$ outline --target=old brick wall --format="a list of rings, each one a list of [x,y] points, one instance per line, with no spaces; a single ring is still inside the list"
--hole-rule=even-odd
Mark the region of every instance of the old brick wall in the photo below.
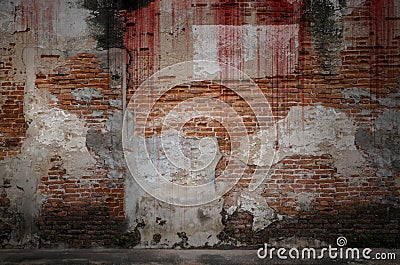
[[[18,154],[25,136],[26,126],[23,111],[24,82],[15,79],[18,70],[14,64],[16,54],[15,47],[15,43],[11,42],[7,45],[3,46],[1,50],[0,68],[1,74],[1,101],[2,107],[1,112],[0,139],[1,137],[0,160],[7,158],[16,156]]]
[[[186,247],[258,245],[267,242],[273,244],[334,243],[338,236],[345,236],[351,246],[376,247],[396,247],[400,241],[399,180],[400,175],[399,128],[400,5],[393,0],[206,1],[170,1],[101,1],[96,4],[89,1],[57,1],[52,4],[43,1],[2,4],[2,9],[10,11],[11,17],[2,16],[0,62],[1,107],[0,114],[0,208],[0,246],[79,247],[107,246],[132,247]],[[227,64],[220,69],[222,75],[230,75],[229,65],[249,74],[266,97],[276,129],[272,131],[262,126],[252,109],[252,104],[226,84],[205,80],[184,82],[170,89],[157,99],[146,121],[145,138],[148,144],[150,161],[174,182],[185,185],[188,170],[177,171],[167,163],[159,138],[164,135],[163,120],[171,111],[178,111],[183,119],[188,112],[180,112],[180,103],[204,97],[229,105],[243,120],[245,131],[252,144],[270,140],[274,155],[267,167],[262,160],[247,161],[245,152],[233,153],[232,148],[237,148],[226,119],[219,120],[212,116],[191,118],[180,130],[180,136],[192,143],[206,137],[216,139],[221,156],[201,182],[211,178],[216,187],[225,183],[224,172],[232,160],[243,172],[237,184],[228,192],[214,202],[197,206],[180,206],[163,202],[150,196],[135,182],[122,141],[123,111],[138,107],[128,102],[144,91],[143,106],[149,103],[158,88],[139,91],[142,82],[165,67],[195,59],[216,60]],[[140,175],[153,176],[145,170],[147,154],[139,151]],[[255,191],[249,191],[249,184],[256,173],[265,178]],[[257,157],[262,152],[255,147],[248,152]],[[174,76],[160,76],[169,81]]]

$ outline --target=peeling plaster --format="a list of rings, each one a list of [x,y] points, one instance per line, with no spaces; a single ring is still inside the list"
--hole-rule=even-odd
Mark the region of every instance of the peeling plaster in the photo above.
[[[362,88],[348,88],[343,90],[342,93],[346,100],[347,99],[353,99],[355,103],[347,103],[350,105],[357,105],[360,101],[362,98],[366,98],[370,100],[377,101],[380,105],[391,108],[395,108],[400,106],[400,77],[398,80],[398,86],[396,87],[392,87],[388,88],[393,92],[389,94],[388,94],[384,97],[378,97],[374,94],[368,89]]]
[[[268,226],[272,223],[278,220],[282,220],[284,216],[277,214],[275,210],[268,206],[265,198],[260,195],[252,193],[242,192],[238,200],[239,207],[244,210],[252,213],[253,217],[253,222],[252,227],[253,231],[258,231],[263,229]]]
[[[147,138],[143,141],[143,137],[135,136],[130,143],[133,152],[129,156],[128,161],[133,161],[136,166],[132,168],[139,178],[146,178],[149,182],[158,183],[161,176],[167,181],[177,182],[182,185],[198,185],[208,183],[214,181],[215,167],[221,157],[221,154],[218,148],[217,140],[213,137],[208,137],[199,139],[195,138],[187,138],[176,135],[165,135],[161,137],[156,136]]]
[[[257,152],[251,156],[259,157],[260,160],[252,160],[261,166],[266,165],[272,158],[274,165],[286,157],[294,155],[316,155],[331,154],[333,157],[334,165],[337,169],[337,173],[345,176],[361,173],[365,160],[362,154],[357,148],[355,144],[355,136],[357,128],[352,120],[345,114],[334,109],[321,106],[314,106],[300,107],[296,106],[291,108],[287,116],[277,123],[278,139],[277,149],[274,157],[271,151],[271,147],[275,140],[275,136],[273,131],[260,131],[251,138],[250,141],[261,141],[266,143],[262,148],[258,149],[250,150],[250,152]],[[247,152],[236,154],[240,160],[246,162]],[[246,151],[244,146],[239,149]]]
[[[141,245],[148,247],[195,247],[207,245],[211,246],[218,243],[217,235],[223,230],[220,213],[223,201],[219,200],[196,207],[188,207],[171,205],[156,199],[145,193],[131,175],[126,178],[126,187],[125,210],[128,217],[130,230],[136,229],[139,223],[146,223],[139,229],[141,236]],[[139,138],[132,142],[135,164],[135,170],[131,173],[140,175],[135,177],[143,178],[154,184],[152,187],[161,188],[163,181],[170,181],[182,185],[198,185],[214,181],[215,167],[221,156],[216,144],[208,144],[215,141],[212,137],[208,137],[199,139],[182,137],[177,135],[169,135],[161,137],[156,136],[145,139],[146,146],[142,145]],[[153,235],[162,235],[158,243],[153,240]],[[182,233],[185,233],[185,243],[182,242]],[[157,220],[166,220],[161,226]],[[189,157],[191,163],[184,163]]]
[[[221,220],[220,210],[223,202],[222,200],[216,201],[209,204],[196,207],[183,207],[166,204],[148,196],[139,196],[140,199],[137,204],[135,216],[137,220],[145,223],[144,227],[139,229],[141,236],[141,245],[148,247],[169,247],[180,246],[181,237],[178,234],[178,232],[184,232],[187,238],[187,244],[183,247],[189,247],[212,246],[218,243],[217,235],[223,230],[223,226]],[[156,233],[161,235],[160,242],[153,242],[153,237]]]
[[[87,133],[86,138],[86,146],[94,153],[94,157],[101,167],[107,168],[111,169],[110,170],[107,177],[114,179],[121,179],[125,176],[120,170],[125,168],[125,165],[122,152],[121,134],[122,124],[122,111],[116,111],[111,115],[109,116],[106,122],[106,127],[103,131],[99,132],[96,128],[90,128]]]
[[[353,99],[355,104],[358,104],[362,98],[363,97],[367,97],[368,99],[371,95],[370,90],[363,88],[347,88],[342,91],[342,95],[343,95],[345,99]]]

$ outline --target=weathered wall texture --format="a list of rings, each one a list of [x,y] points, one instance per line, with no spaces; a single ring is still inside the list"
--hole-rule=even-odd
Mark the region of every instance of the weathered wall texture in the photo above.
[[[0,247],[169,247],[176,248],[256,245],[264,243],[313,246],[331,243],[341,234],[353,246],[400,246],[400,2],[393,0],[242,0],[90,1],[0,0]]]

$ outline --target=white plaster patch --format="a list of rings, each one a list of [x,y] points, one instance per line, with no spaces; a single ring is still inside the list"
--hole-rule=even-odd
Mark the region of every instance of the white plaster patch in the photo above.
[[[331,154],[333,157],[334,164],[339,174],[348,175],[360,173],[365,160],[361,153],[355,145],[355,134],[357,128],[352,120],[345,114],[333,108],[329,108],[321,106],[310,106],[302,108],[303,107],[292,107],[286,118],[278,122],[278,128],[280,137],[279,142],[279,149],[274,160],[277,162],[285,157],[297,154],[302,155],[314,155]]]
[[[268,205],[264,197],[255,193],[250,193],[242,192],[238,199],[238,203],[240,208],[253,214],[253,225],[252,227],[253,231],[257,231],[269,226],[272,223],[278,220],[282,220],[282,216],[278,214],[270,207]]]
[[[59,10],[55,10],[57,17],[56,16],[57,23],[55,23],[55,29],[58,36],[68,38],[79,38],[83,39],[87,38],[89,28],[87,22],[88,18],[92,17],[91,11],[86,9],[80,8],[77,4],[72,1],[60,1]]]
[[[261,130],[252,135],[248,135],[250,145],[243,145],[244,142],[241,141],[241,146],[237,149],[239,152],[233,154],[248,165],[257,165],[262,167],[266,166],[270,166],[273,161],[275,149],[274,151],[274,142],[276,138],[275,134],[269,131]]]
[[[298,58],[298,48],[299,44],[298,37],[299,28],[298,24],[290,24],[286,25],[272,25],[260,26],[246,25],[242,26],[220,25],[196,25],[192,26],[194,51],[193,60],[203,60],[218,61],[237,68],[245,72],[252,77],[260,77],[271,76],[279,74],[281,75],[293,73],[297,64]]]
[[[85,143],[85,135],[87,130],[85,127],[83,122],[76,116],[59,109],[54,108],[45,111],[38,114],[30,125],[35,133],[35,138],[40,144],[47,145],[55,145],[61,147],[79,150],[79,149],[86,148]]]
[[[86,102],[90,102],[92,99],[93,98],[102,98],[103,96],[100,89],[90,88],[78,88],[80,89],[76,89],[71,92],[76,99],[78,100],[82,100]]]

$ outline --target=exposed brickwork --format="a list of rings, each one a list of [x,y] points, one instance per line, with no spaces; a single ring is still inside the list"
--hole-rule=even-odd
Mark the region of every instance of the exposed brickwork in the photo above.
[[[60,156],[55,156],[50,159],[50,167],[47,175],[41,178],[38,188],[38,192],[46,197],[41,207],[40,215],[37,220],[42,246],[56,246],[61,243],[71,247],[86,247],[118,244],[118,238],[123,235],[123,231],[125,215],[124,210],[124,190],[123,179],[111,179],[107,177],[110,169],[104,165],[96,150],[89,149],[93,155],[99,159],[91,175],[77,177],[69,175],[63,167],[63,162]],[[101,66],[101,62],[94,54],[78,54],[67,59],[64,63],[60,62],[55,74],[41,74],[36,77],[36,86],[49,92],[53,95],[49,107],[56,107],[75,114],[85,121],[87,127],[101,134],[109,115],[121,108],[113,105],[112,102],[120,99],[122,92],[118,90],[112,91],[110,87],[110,75]],[[124,169],[120,169],[123,173]]]
[[[124,216],[124,192],[123,181],[119,180],[111,180],[103,177],[107,173],[97,170],[94,175],[77,178],[66,175],[61,163],[60,157],[55,156],[50,160],[52,167],[49,169],[48,176],[43,177],[38,187],[38,191],[46,197],[45,201],[42,205],[41,213],[37,220],[42,247],[57,246],[62,242],[65,246],[74,247],[86,247],[108,245],[116,244],[116,238],[122,234]]]
[[[121,98],[122,91],[118,90],[111,91],[110,86],[110,74],[102,69],[100,60],[94,54],[78,54],[71,57],[64,63],[54,70],[59,73],[38,75],[35,84],[40,89],[45,89],[55,96],[57,100],[52,100],[51,105],[75,114],[84,119],[88,126],[95,126],[100,124],[105,121],[110,113],[117,108],[113,106],[111,102]]]
[[[3,159],[14,157],[19,153],[22,142],[25,137],[26,127],[23,110],[24,98],[24,89],[25,83],[15,80],[15,75],[19,74],[15,64],[16,57],[15,48],[16,43],[9,43],[9,45],[5,46],[0,49],[0,103],[1,107],[0,112],[0,160],[5,160]]]
[[[334,241],[337,236],[344,235],[349,239],[349,243],[359,246],[364,246],[368,245],[376,247],[383,246],[392,247],[399,239],[398,229],[399,225],[398,217],[399,212],[394,203],[393,199],[399,196],[400,189],[395,183],[394,178],[370,176],[354,176],[348,177],[338,176],[332,166],[331,156],[326,155],[322,156],[298,156],[288,157],[282,161],[273,169],[273,174],[264,181],[262,196],[266,198],[269,206],[276,210],[278,214],[285,216],[285,220],[277,222],[260,231],[253,232],[249,227],[254,218],[251,214],[242,210],[238,210],[226,220],[227,224],[221,235],[227,242],[231,241],[244,242],[250,244],[262,244],[272,238],[287,238],[292,236],[321,238]],[[300,198],[305,196],[306,200]]]

